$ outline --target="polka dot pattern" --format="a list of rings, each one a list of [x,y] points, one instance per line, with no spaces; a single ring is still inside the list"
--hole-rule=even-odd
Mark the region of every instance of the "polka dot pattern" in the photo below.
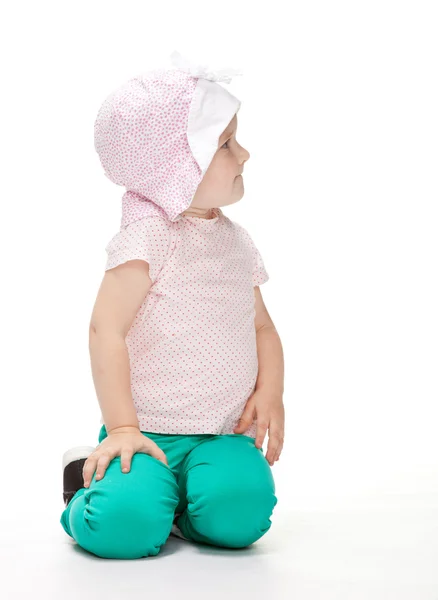
[[[158,215],[143,217],[122,228],[105,247],[108,255],[105,271],[134,258],[148,261],[152,286],[137,314],[126,337],[131,373],[131,389],[141,430],[168,434],[232,434],[255,386],[258,372],[258,362],[256,340],[254,287],[263,284],[269,277],[260,254],[246,229],[226,217],[217,207],[213,219],[185,216],[174,222]],[[255,421],[244,434],[253,437],[257,434]]]
[[[123,198],[123,208],[126,220],[139,211],[143,217],[158,214],[163,210],[171,221],[180,220],[180,214],[190,205],[203,176],[202,171],[192,152],[187,135],[188,122],[198,78],[177,69],[155,69],[133,78],[109,94],[99,109],[94,125],[94,145],[106,177],[116,184],[127,188]],[[217,149],[219,135],[212,137],[206,159],[209,165]],[[232,113],[223,125],[224,130],[232,117]],[[233,98],[229,93],[223,90],[223,94]]]

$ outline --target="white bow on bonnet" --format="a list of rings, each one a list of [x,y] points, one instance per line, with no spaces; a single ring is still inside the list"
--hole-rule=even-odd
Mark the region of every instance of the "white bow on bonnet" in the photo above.
[[[209,80],[209,81],[231,83],[233,76],[243,75],[243,73],[240,69],[228,68],[224,68],[213,71],[208,70],[208,65],[198,65],[192,62],[188,59],[182,56],[176,49],[170,56],[172,63],[174,66],[191,74],[192,76]]]

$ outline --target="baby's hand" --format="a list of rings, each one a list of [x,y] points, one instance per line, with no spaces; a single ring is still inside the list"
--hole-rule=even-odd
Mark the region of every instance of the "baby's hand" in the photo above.
[[[263,391],[263,388],[258,388],[249,398],[240,419],[238,426],[234,428],[234,433],[242,433],[248,429],[255,419],[257,420],[257,431],[255,443],[257,448],[262,448],[267,429],[269,429],[269,440],[266,458],[271,466],[277,461],[283,448],[284,436],[285,411],[281,393]]]
[[[168,466],[166,455],[159,447],[156,443],[142,434],[139,429],[135,428],[122,427],[122,428],[112,430],[91,455],[87,459],[84,465],[83,470],[84,487],[88,487],[93,477],[94,472],[97,470],[95,480],[102,479],[109,464],[114,457],[121,456],[121,466],[122,472],[126,473],[130,471],[132,456],[136,453],[143,453],[151,455],[161,461]]]

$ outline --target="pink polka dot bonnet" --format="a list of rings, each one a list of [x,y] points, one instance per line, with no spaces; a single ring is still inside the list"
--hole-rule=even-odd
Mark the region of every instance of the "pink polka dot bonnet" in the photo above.
[[[230,83],[233,76],[243,74],[235,69],[208,70],[207,66],[193,64],[176,52],[171,53],[173,68],[151,70],[132,78],[106,98],[99,110],[94,126],[94,143],[105,175],[113,182],[126,188],[122,201],[122,227],[145,216],[160,213],[172,221],[182,218],[181,213],[189,207],[197,188],[217,151],[220,136],[240,107],[241,102],[226,90],[219,82]]]

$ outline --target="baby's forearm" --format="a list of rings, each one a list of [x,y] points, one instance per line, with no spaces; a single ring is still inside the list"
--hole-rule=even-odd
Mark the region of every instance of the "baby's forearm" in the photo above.
[[[125,340],[121,336],[114,333],[97,332],[90,329],[89,346],[92,374],[98,400],[106,428],[108,433],[117,428],[132,427],[140,429],[131,391],[129,356]]]
[[[281,341],[277,331],[274,326],[269,325],[259,329],[256,334],[257,338],[257,350],[259,367],[256,385],[256,389],[264,388],[274,393],[283,394],[284,388],[284,356]]]

